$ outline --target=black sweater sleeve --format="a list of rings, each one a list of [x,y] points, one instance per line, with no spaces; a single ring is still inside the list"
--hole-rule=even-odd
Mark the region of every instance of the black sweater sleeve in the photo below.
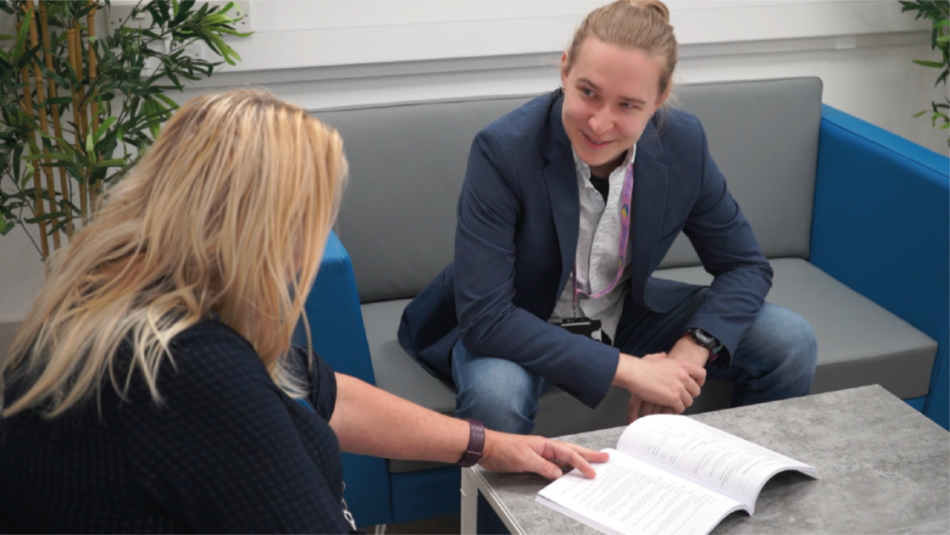
[[[318,411],[308,411],[286,396],[272,381],[255,351],[243,338],[219,323],[207,322],[200,328],[190,329],[172,341],[174,364],[162,367],[157,384],[163,401],[156,407],[143,383],[135,384],[128,403],[121,404],[118,417],[131,472],[146,493],[183,524],[197,532],[334,533],[350,531],[339,504],[342,491],[339,444],[327,422],[333,409],[336,384],[331,368],[317,357],[310,372],[314,391],[310,399]]]

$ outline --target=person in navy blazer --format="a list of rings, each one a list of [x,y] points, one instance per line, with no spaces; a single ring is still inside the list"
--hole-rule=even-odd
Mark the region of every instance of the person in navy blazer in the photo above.
[[[458,206],[455,258],[405,309],[398,334],[401,345],[429,372],[456,384],[458,416],[480,419],[490,428],[522,433],[532,432],[539,394],[554,384],[590,407],[596,407],[613,384],[631,391],[628,420],[652,413],[681,413],[699,395],[706,376],[735,381],[733,404],[741,405],[808,394],[815,368],[816,350],[812,329],[797,313],[763,302],[771,286],[772,271],[710,152],[700,120],[686,112],[664,108],[677,50],[665,5],[657,1],[635,2],[620,1],[592,12],[578,30],[572,45],[562,58],[562,89],[537,98],[492,123],[474,138]],[[632,158],[633,182],[626,261],[615,299],[622,299],[622,310],[610,345],[548,322],[572,287],[582,217],[577,166],[588,165],[592,177],[625,172],[618,165]],[[651,276],[681,231],[687,235],[714,281],[707,289]],[[619,206],[607,206],[602,217],[617,217]]]

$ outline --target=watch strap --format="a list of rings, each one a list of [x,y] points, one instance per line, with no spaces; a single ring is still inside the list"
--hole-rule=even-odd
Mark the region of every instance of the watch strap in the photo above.
[[[470,429],[468,446],[461,458],[455,465],[462,467],[469,467],[478,463],[482,456],[486,437],[486,432],[484,424],[478,420],[466,418],[465,420],[469,422]]]

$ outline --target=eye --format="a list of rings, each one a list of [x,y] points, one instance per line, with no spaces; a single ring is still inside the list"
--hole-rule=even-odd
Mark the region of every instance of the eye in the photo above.
[[[583,87],[579,89],[583,95],[588,97],[592,97],[595,96],[594,91],[588,88]]]
[[[636,111],[640,109],[639,105],[629,102],[621,102],[621,107],[628,111]]]

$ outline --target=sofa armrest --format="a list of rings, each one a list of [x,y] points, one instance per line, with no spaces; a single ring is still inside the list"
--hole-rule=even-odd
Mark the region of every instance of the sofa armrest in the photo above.
[[[305,313],[311,330],[313,349],[338,372],[353,376],[375,386],[375,381],[355,279],[349,254],[334,232],[330,232],[319,271],[305,305]],[[301,322],[295,334],[295,344],[305,345],[305,337]]]
[[[810,262],[927,334],[939,343],[925,413],[944,427],[948,427],[948,339],[950,332],[950,198],[950,159],[824,104],[820,132]]]
[[[330,232],[319,271],[305,305],[305,311],[311,330],[313,349],[338,372],[353,376],[375,386],[375,380],[352,265],[348,252],[335,234]],[[359,526],[392,523],[390,483],[386,459],[344,453],[342,457],[343,473],[346,488],[344,496]],[[306,345],[302,321],[295,334],[295,345]]]

